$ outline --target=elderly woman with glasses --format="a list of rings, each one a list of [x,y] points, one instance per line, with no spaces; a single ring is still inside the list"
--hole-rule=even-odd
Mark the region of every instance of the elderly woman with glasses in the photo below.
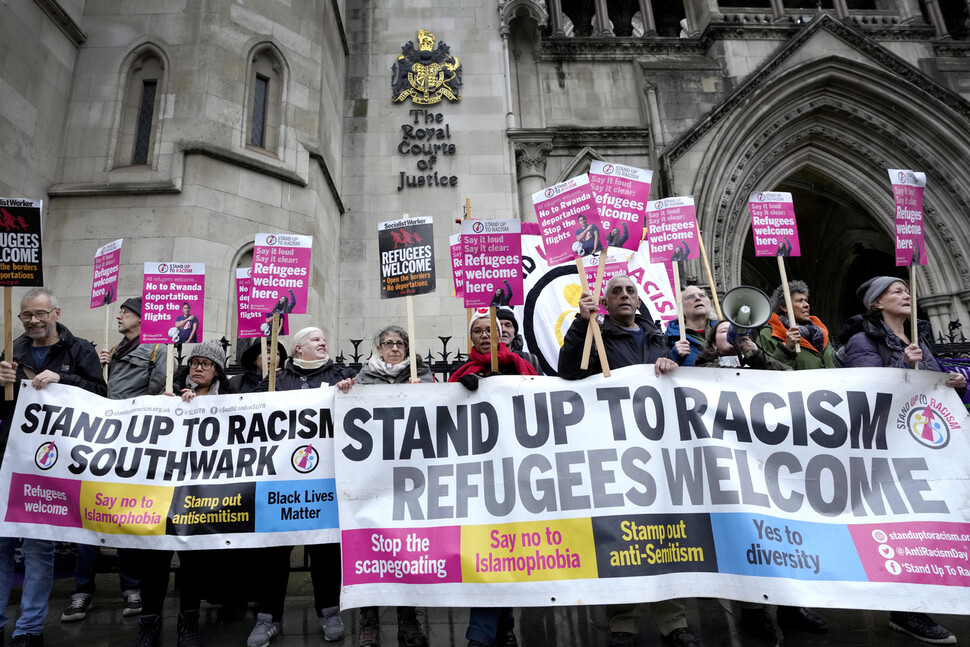
[[[394,384],[409,383],[410,377],[409,340],[407,332],[399,326],[391,325],[381,330],[374,338],[376,354],[372,355],[356,377],[356,384]],[[415,607],[397,607],[399,644],[403,647],[427,647],[428,641]],[[380,630],[379,607],[374,606],[361,608],[357,647],[377,647],[380,643]],[[419,382],[434,382],[434,377],[429,366],[417,356],[416,371]]]

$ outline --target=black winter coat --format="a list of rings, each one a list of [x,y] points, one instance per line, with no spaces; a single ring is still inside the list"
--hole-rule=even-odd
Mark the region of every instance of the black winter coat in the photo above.
[[[637,313],[635,322],[644,332],[643,343],[638,345],[633,335],[619,326],[608,317],[604,319],[601,331],[609,365],[611,370],[638,364],[650,364],[667,355],[667,344],[665,335],[657,324]],[[581,379],[591,375],[602,373],[602,368],[595,343],[592,347],[588,369],[584,372],[580,366],[588,323],[587,319],[577,316],[567,332],[559,356],[558,372],[560,377],[567,379]]]

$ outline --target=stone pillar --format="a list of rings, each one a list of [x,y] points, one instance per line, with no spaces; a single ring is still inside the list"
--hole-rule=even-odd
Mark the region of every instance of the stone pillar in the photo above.
[[[561,0],[548,0],[548,5],[549,7],[552,37],[561,37],[565,36],[563,25],[563,21],[561,4]]]
[[[651,0],[639,0],[639,4],[643,21],[644,32],[644,36],[655,36],[657,33],[655,18],[653,13]]]
[[[504,70],[505,92],[506,124],[507,128],[512,128],[516,127],[516,117],[513,106],[513,98],[511,86],[511,73],[510,62],[509,41],[510,29],[507,25],[503,25],[500,29],[500,34],[502,39]]]
[[[532,201],[532,195],[546,188],[546,157],[552,149],[551,137],[547,140],[537,141],[515,142],[515,155],[520,204],[520,214],[522,222],[537,222]]]
[[[595,35],[599,37],[614,37],[614,33],[609,26],[609,18],[606,0],[594,0],[594,4],[598,21],[598,30]]]
[[[931,23],[936,28],[936,38],[943,38],[948,36],[948,32],[946,28],[944,19],[939,5],[937,0],[926,0],[925,4]]]

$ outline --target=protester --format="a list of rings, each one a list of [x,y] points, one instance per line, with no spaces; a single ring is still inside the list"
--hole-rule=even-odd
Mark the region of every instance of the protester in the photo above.
[[[729,321],[722,321],[710,328],[706,334],[704,346],[696,359],[695,366],[702,367],[744,367],[767,370],[792,370],[790,366],[765,354],[749,336],[740,336],[732,343],[729,337],[729,333],[731,325]]]
[[[145,395],[160,393],[164,389],[166,348],[164,344],[140,344],[140,329],[142,309],[142,297],[128,298],[120,307],[116,318],[118,331],[123,335],[122,341],[112,349],[102,349],[99,355],[100,363],[108,367],[107,398],[114,400],[122,400]],[[91,607],[96,589],[96,566],[101,551],[98,545],[76,544],[77,556],[74,575],[75,584],[69,604],[60,617],[62,622],[82,621]],[[139,561],[142,550],[119,548],[117,552],[119,577],[124,605],[122,615],[126,617],[142,614],[140,571]]]
[[[913,305],[908,285],[901,279],[888,276],[879,276],[864,282],[856,292],[868,312],[850,318],[839,333],[839,340],[844,343],[844,367],[874,367],[919,368],[931,371],[944,372],[930,350],[931,329],[927,321],[917,320],[917,331],[912,331],[910,322]],[[924,613],[894,611],[890,613],[889,626],[918,640],[933,644],[955,644],[957,640],[954,634]],[[957,390],[962,396],[966,389],[966,379],[960,372],[949,373],[946,385]]]
[[[790,319],[785,302],[783,285],[776,288],[770,298],[772,313],[767,326],[761,330],[759,337],[759,345],[770,355],[787,364],[796,370],[826,368],[834,368],[835,350],[829,342],[829,334],[825,325],[816,317],[810,314],[809,293],[807,285],[802,281],[789,281],[789,289],[794,315],[794,323]],[[796,345],[801,347],[801,352],[795,352]]]
[[[469,333],[472,344],[467,362],[452,373],[448,382],[458,382],[470,390],[477,390],[480,379],[498,375],[512,375],[533,376],[537,373],[528,362],[508,349],[506,345],[499,340],[497,349],[498,370],[493,372],[491,366],[491,346],[490,314],[488,308],[479,308],[473,312],[469,327]],[[514,632],[514,620],[512,607],[477,607],[470,610],[468,627],[465,636],[469,640],[468,647],[514,647],[518,644]]]
[[[679,365],[667,356],[667,342],[658,325],[638,312],[640,301],[636,285],[628,276],[620,274],[609,279],[600,301],[608,313],[601,327],[602,338],[609,366],[614,369],[632,365],[653,363],[656,377],[676,369]],[[598,313],[598,306],[591,294],[584,289],[579,302],[580,316],[575,318],[567,332],[559,356],[559,375],[566,379],[579,379],[602,372],[601,361],[594,345],[589,360],[588,368],[584,371],[580,365],[589,319]],[[652,615],[665,640],[676,647],[699,647],[699,641],[687,625],[685,604],[680,600],[666,600],[650,604]],[[613,647],[632,647],[636,644],[635,637],[639,630],[640,617],[634,604],[607,606],[610,635],[608,646]]]
[[[240,339],[240,346],[244,346],[239,356],[239,363],[243,369],[243,373],[230,378],[230,388],[233,393],[250,393],[255,391],[259,384],[264,379],[263,370],[263,364],[262,345],[259,338]],[[287,356],[283,343],[277,342],[276,364],[272,370],[277,370],[279,365],[285,363]]]
[[[336,366],[328,354],[326,337],[321,329],[308,326],[293,335],[291,356],[276,379],[276,391],[319,388],[323,386],[335,386],[343,392],[348,391],[355,382],[355,373],[352,369]],[[247,640],[247,647],[265,647],[280,632],[293,546],[259,548],[260,559],[254,561],[258,581],[263,583],[258,602],[257,622]],[[341,579],[340,543],[306,545],[305,550],[309,557],[315,609],[325,641],[337,641],[343,639],[345,630],[339,607]],[[257,392],[267,392],[269,381],[267,376],[257,387]]]
[[[675,320],[669,321],[666,332],[670,348],[668,357],[683,366],[693,366],[698,355],[705,344],[706,336],[712,327],[712,311],[711,302],[705,290],[697,286],[692,285],[682,290],[680,305],[684,316],[685,328],[685,340],[681,343],[679,322]]]
[[[409,340],[407,332],[402,327],[391,325],[381,330],[374,339],[376,352],[362,368],[356,377],[356,384],[399,384],[408,383],[410,379]],[[403,647],[428,647],[428,641],[415,608],[411,606],[397,606],[398,626],[398,642]],[[361,608],[360,613],[358,640],[358,647],[377,647],[380,642],[380,631],[379,608],[375,606]],[[417,357],[416,373],[419,381],[426,383],[434,382],[434,376],[427,364]]]
[[[539,375],[543,373],[539,364],[538,358],[524,350],[524,341],[521,334],[519,334],[519,325],[517,321],[513,309],[506,307],[496,309],[496,314],[498,323],[501,342],[505,344],[511,351],[530,363]]]
[[[34,389],[43,389],[54,383],[77,387],[103,397],[108,393],[94,344],[77,338],[59,322],[61,312],[55,295],[48,289],[39,287],[29,290],[21,300],[19,318],[26,331],[14,341],[12,362],[5,358],[0,363],[0,386],[14,384],[14,400],[0,403],[0,457],[6,447],[16,400],[20,393],[20,383],[29,379]],[[21,546],[25,568],[20,606],[21,612],[13,632],[13,644],[22,647],[42,647],[44,623],[48,611],[53,575],[54,545],[53,541],[24,538]],[[5,537],[0,539],[0,636],[8,621],[6,610],[14,577],[15,551],[21,539]]]
[[[210,572],[208,565],[216,551],[196,550],[179,551],[177,583],[179,594],[179,613],[177,623],[177,647],[202,647],[203,642],[199,627],[199,614],[203,589]],[[139,620],[139,635],[130,643],[131,647],[159,647],[162,615],[174,550],[149,550],[144,552],[142,559],[142,614]],[[173,395],[178,395],[184,402],[191,402],[195,397],[230,393],[229,382],[225,372],[225,352],[218,340],[208,340],[198,344],[193,348],[188,360],[188,368],[181,369],[175,377]]]
[[[199,321],[198,317],[191,313],[191,305],[187,302],[182,303],[182,314],[175,319],[174,327],[177,331],[177,338],[176,343],[182,344],[189,343],[195,343],[198,341],[197,332]]]

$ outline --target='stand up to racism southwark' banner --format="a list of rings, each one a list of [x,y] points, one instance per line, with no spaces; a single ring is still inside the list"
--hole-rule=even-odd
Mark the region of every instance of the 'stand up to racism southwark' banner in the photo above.
[[[41,220],[42,200],[7,198],[0,198],[0,286],[43,286],[42,233]]]
[[[378,224],[378,238],[380,262],[381,299],[433,293],[436,288],[434,254],[433,222],[431,217],[413,217]]]
[[[467,219],[462,221],[461,246],[462,256],[463,296],[465,308],[514,306],[523,304],[522,250],[521,243],[521,223],[517,220],[475,220]]]
[[[55,384],[38,392],[27,385],[21,389],[0,476],[0,529],[5,536],[45,538],[89,544],[176,550],[333,542],[338,539],[332,452],[332,388],[264,394],[206,396],[187,403],[178,398],[151,396],[114,402],[79,389]]]
[[[312,244],[312,236],[261,233],[256,235],[255,240],[251,278],[253,283],[250,299],[250,309],[262,312],[271,319],[273,314],[303,314],[307,312]]]
[[[606,243],[612,247],[620,247],[636,250],[640,243],[645,225],[645,216],[653,172],[629,166],[594,160],[591,164],[589,173],[590,185],[593,191],[604,233]]]
[[[775,256],[801,256],[794,208],[791,194],[784,192],[760,192],[749,195],[749,204],[756,257]]]
[[[895,253],[897,266],[924,265],[928,263],[925,247],[923,209],[923,195],[926,184],[926,177],[924,173],[909,170],[889,169],[889,175],[892,185],[895,207],[894,229],[895,233]]]
[[[143,299],[143,310],[141,320],[141,344],[165,343],[197,343],[202,341],[204,301],[205,265],[201,263],[181,263],[149,262],[144,264]]]
[[[967,613],[970,609],[970,483],[966,478],[968,416],[954,390],[944,386],[946,375],[890,369],[851,369],[773,374],[767,391],[764,372],[697,368],[656,378],[651,366],[634,366],[574,383],[551,378],[496,377],[483,380],[475,393],[450,384],[423,385],[421,397],[403,396],[397,387],[356,388],[335,398],[335,456],[343,561],[343,606],[414,604],[453,606],[534,606],[638,602],[677,597],[707,596],[783,604]]]
[[[123,239],[118,239],[98,249],[95,254],[90,306],[91,310],[115,302],[118,296],[117,291],[120,269],[120,258]]]

